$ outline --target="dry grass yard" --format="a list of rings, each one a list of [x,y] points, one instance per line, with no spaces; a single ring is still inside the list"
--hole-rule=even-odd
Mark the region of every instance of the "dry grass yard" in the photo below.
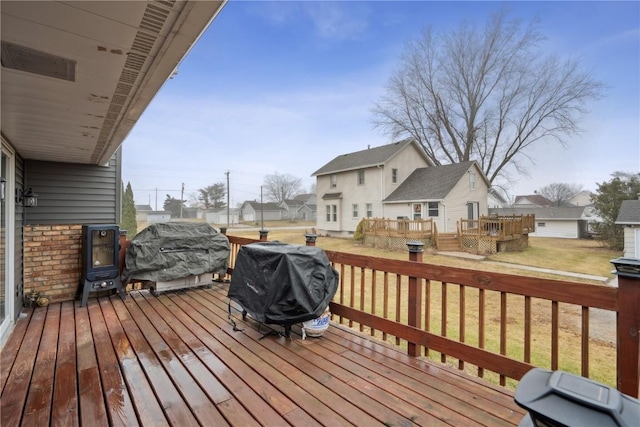
[[[494,261],[533,266],[607,277],[612,277],[610,260],[619,257],[618,253],[601,248],[597,242],[589,240],[530,238],[530,248],[522,252],[497,254],[487,258]],[[343,303],[366,311],[375,306],[374,313],[388,318],[402,320],[406,314],[406,298],[401,294],[399,307],[395,304],[397,292],[405,289],[406,283],[397,284],[395,276],[387,278],[387,287],[382,273],[377,272],[375,291],[365,287],[364,298],[360,295],[361,270],[346,268],[340,272],[344,275]],[[615,313],[592,309],[590,313],[590,378],[615,386]],[[423,327],[429,331],[460,340],[460,285],[446,284],[446,296],[441,283],[432,280],[429,285],[428,314],[423,313]],[[559,335],[559,369],[579,374],[581,364],[580,343],[581,307],[559,303],[560,330]],[[532,337],[531,364],[551,369],[551,302],[533,298],[532,303]],[[602,286],[601,282],[577,279],[508,268],[479,261],[443,256],[429,250],[424,253],[424,262],[439,265],[590,283],[595,286]],[[518,360],[524,360],[524,297],[509,294],[507,298],[507,337],[505,353]],[[501,297],[498,292],[485,291],[485,348],[500,353],[500,317]],[[319,237],[316,245],[325,249],[361,255],[401,259],[408,259],[407,252],[395,252],[365,247],[350,239]],[[464,291],[464,332],[462,340],[476,346],[479,338],[479,291],[467,287]],[[313,230],[311,225],[308,230],[281,230],[271,227],[268,239],[297,244],[305,244],[304,233]],[[352,326],[393,343],[397,340],[353,323]],[[232,229],[227,234],[245,237],[257,238],[257,232]],[[442,328],[442,297],[446,298],[446,328]],[[498,376],[485,372],[485,378],[497,384]],[[465,364],[463,369],[476,375],[477,367]],[[441,360],[441,355],[431,350],[427,356],[435,360]],[[458,367],[458,361],[448,357],[445,362]],[[371,284],[371,272],[367,271],[364,283]],[[516,383],[510,380],[506,385],[512,389]]]

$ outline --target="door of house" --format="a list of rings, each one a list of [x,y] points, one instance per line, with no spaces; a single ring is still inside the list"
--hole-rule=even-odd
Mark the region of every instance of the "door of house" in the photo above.
[[[636,228],[635,231],[635,254],[632,256],[635,258],[640,258],[640,228]]]
[[[414,204],[413,205],[413,214],[412,219],[414,220],[418,220],[422,219],[422,204],[420,203],[416,203]]]
[[[5,338],[14,314],[14,309],[16,302],[13,268],[14,250],[14,232],[15,228],[13,195],[15,169],[14,168],[13,152],[9,150],[9,147],[2,144],[0,163],[0,194],[0,229],[0,338]]]
[[[479,203],[477,202],[468,202],[467,204],[468,218],[466,219],[473,220],[474,220],[478,219],[479,213]]]

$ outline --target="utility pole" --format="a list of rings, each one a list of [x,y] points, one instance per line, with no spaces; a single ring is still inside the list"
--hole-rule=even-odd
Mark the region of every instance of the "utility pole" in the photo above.
[[[261,203],[260,201],[261,207],[261,230],[264,230],[264,226],[263,209],[263,187],[261,184],[260,188],[261,194]]]
[[[181,191],[181,195],[180,202],[181,202],[180,207],[180,219],[184,218],[183,217],[183,203],[184,187],[184,183],[182,183]]]
[[[227,230],[229,227],[230,207],[230,201],[229,203],[230,198],[230,194],[229,179],[230,171],[226,171],[227,191]]]
[[[157,212],[158,204],[158,190],[156,186],[155,191],[155,209]]]

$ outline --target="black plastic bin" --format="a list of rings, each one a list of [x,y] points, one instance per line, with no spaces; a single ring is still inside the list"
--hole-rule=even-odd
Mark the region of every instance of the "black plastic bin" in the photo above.
[[[515,392],[515,402],[529,412],[520,422],[519,427],[562,427],[567,426],[586,427],[590,426],[605,427],[609,426],[636,427],[640,426],[640,401],[621,393],[616,389],[583,377],[560,371],[551,371],[535,367],[523,376]]]

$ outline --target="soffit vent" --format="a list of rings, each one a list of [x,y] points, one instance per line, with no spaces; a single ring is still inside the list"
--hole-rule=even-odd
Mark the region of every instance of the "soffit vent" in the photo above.
[[[168,10],[163,7],[151,3],[148,4],[145,12],[140,24],[140,28],[150,31],[157,34],[161,32],[165,22],[170,13],[170,10]]]
[[[75,82],[75,73],[76,61],[54,55],[26,47],[6,42],[2,42],[1,62],[4,67],[45,76]]]
[[[115,91],[111,98],[111,102],[106,115],[92,155],[92,161],[96,162],[100,156],[109,140],[114,129],[121,119],[120,115],[130,101],[131,92],[141,74],[158,39],[161,32],[175,5],[175,0],[165,0],[147,4],[134,40],[129,50]]]

